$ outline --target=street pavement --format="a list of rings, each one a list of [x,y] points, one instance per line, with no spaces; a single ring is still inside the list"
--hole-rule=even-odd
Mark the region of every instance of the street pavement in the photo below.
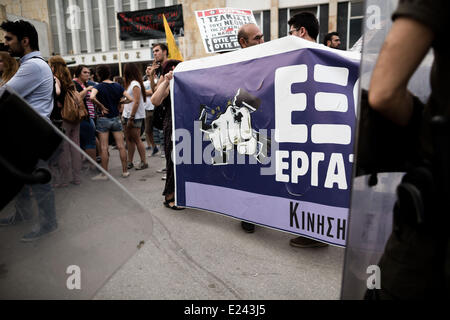
[[[240,221],[220,214],[190,209],[176,211],[164,208],[162,193],[164,186],[161,173],[155,172],[165,166],[165,160],[158,155],[153,157],[148,157],[149,168],[141,171],[132,170],[129,179],[117,179],[150,212],[149,217],[152,221],[152,230],[148,230],[148,238],[140,248],[105,284],[95,295],[95,299],[179,299],[256,300],[339,299],[344,257],[344,249],[332,246],[306,249],[294,248],[289,245],[289,241],[294,235],[264,227],[258,226],[253,234],[246,233],[241,229]],[[110,172],[113,176],[120,176],[121,168],[117,150],[111,149]],[[136,151],[135,160],[136,165],[139,158]]]

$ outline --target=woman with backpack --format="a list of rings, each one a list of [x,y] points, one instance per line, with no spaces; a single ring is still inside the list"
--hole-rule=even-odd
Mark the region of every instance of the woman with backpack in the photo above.
[[[75,85],[72,81],[72,77],[64,59],[60,56],[53,56],[49,58],[48,63],[54,75],[55,82],[56,98],[55,108],[59,108],[55,113],[61,113],[62,117],[62,130],[78,147],[80,144],[80,120],[75,118],[75,120],[64,117],[65,109],[69,107],[67,97],[69,95],[73,96],[76,91]],[[81,166],[81,155],[77,149],[67,142],[63,142],[63,148],[61,156],[60,155],[59,165],[61,172],[59,181],[54,184],[55,187],[67,187],[70,182],[78,186],[81,182],[80,178]]]
[[[99,134],[100,143],[101,163],[104,170],[108,170],[109,155],[108,151],[109,143],[109,132],[111,132],[115,140],[119,152],[122,165],[122,177],[127,178],[130,174],[127,170],[127,156],[124,144],[123,130],[118,108],[118,104],[133,102],[133,98],[129,95],[121,85],[110,80],[110,68],[106,65],[99,65],[96,71],[98,80],[101,82],[93,88],[90,98],[97,105],[97,125],[96,129]],[[92,178],[92,180],[108,180],[108,177],[102,173]]]
[[[123,120],[124,129],[126,132],[125,136],[127,140],[128,154],[128,169],[134,167],[133,161],[135,149],[137,148],[140,158],[140,164],[136,166],[136,170],[140,170],[148,168],[148,164],[146,158],[145,147],[141,139],[141,128],[145,118],[145,113],[146,91],[139,70],[135,64],[126,64],[124,67],[124,78],[125,88],[127,88],[127,93],[132,96],[134,101],[131,103],[125,104],[122,116]]]

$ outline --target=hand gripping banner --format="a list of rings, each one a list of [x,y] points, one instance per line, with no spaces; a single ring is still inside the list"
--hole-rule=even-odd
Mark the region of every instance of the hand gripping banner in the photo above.
[[[171,89],[173,122],[175,130],[174,149],[176,192],[177,205],[220,213],[238,219],[301,235],[339,246],[345,246],[352,170],[355,115],[355,103],[358,91],[359,53],[336,50],[295,37],[287,37],[227,54],[181,63],[175,71]]]

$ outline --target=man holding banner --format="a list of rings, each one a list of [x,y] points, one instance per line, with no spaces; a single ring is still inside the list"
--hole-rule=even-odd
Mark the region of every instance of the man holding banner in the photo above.
[[[260,44],[260,43],[264,43],[264,36],[259,28],[256,24],[250,23],[251,24],[246,24],[241,27],[238,32],[238,41],[241,47],[241,48],[245,48]],[[248,233],[253,233],[255,229],[255,225],[244,221],[242,221],[241,226],[244,231]]]
[[[319,24],[317,18],[311,13],[307,12],[303,12],[294,16],[290,19],[288,23],[290,27],[289,34],[299,37],[312,42],[316,42],[317,37],[319,33]],[[329,246],[325,243],[321,242],[304,237],[301,236],[290,240],[290,245],[294,247],[304,248],[319,247],[324,247]]]

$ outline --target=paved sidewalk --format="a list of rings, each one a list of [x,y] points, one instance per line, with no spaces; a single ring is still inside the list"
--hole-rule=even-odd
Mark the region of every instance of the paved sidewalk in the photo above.
[[[241,229],[239,221],[222,215],[196,210],[173,211],[164,207],[162,193],[164,183],[161,179],[162,174],[155,171],[164,167],[165,160],[158,156],[149,158],[149,168],[141,171],[130,170],[131,176],[127,179],[118,179],[128,190],[148,208],[152,215],[153,223],[153,230],[149,232],[149,238],[137,253],[111,277],[104,287],[97,292],[95,299],[274,299],[339,299],[344,255],[344,249],[331,246],[325,248],[301,249],[290,247],[289,241],[294,235],[258,226],[254,234],[247,234]],[[117,150],[111,150],[110,171],[114,176],[120,176],[120,168]]]

